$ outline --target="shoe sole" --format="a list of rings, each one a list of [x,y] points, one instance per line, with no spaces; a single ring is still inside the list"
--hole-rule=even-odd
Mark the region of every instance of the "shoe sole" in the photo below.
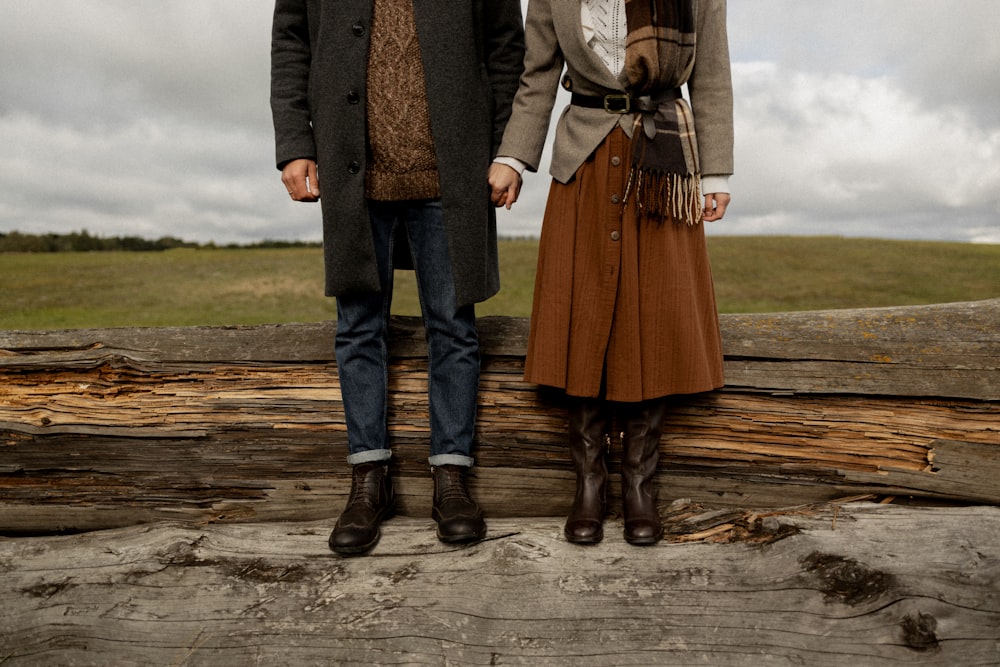
[[[448,544],[457,544],[477,542],[485,538],[486,534],[485,529],[480,533],[465,535],[442,536],[440,532],[436,533],[439,541]]]
[[[380,538],[380,532],[375,538],[375,539],[366,545],[347,547],[337,547],[330,545],[331,550],[341,556],[356,556],[365,554],[373,548],[378,542]]]
[[[636,546],[649,546],[654,545],[662,540],[662,534],[656,536],[641,538],[631,538],[625,535],[625,540],[630,544]]]

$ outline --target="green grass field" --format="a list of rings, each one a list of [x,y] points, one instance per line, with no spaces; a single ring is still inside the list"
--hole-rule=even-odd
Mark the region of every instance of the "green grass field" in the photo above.
[[[0,329],[46,329],[133,326],[225,325],[321,321],[335,318],[335,301],[322,296],[322,255],[318,248],[258,249],[229,249],[205,248],[147,252],[0,254]],[[710,237],[709,244],[721,312],[761,312],[939,303],[1000,297],[1000,246],[824,237]],[[529,316],[537,247],[536,240],[502,240],[500,246],[502,288],[499,295],[476,308],[479,315]],[[393,312],[410,315],[419,314],[412,273],[398,271]]]

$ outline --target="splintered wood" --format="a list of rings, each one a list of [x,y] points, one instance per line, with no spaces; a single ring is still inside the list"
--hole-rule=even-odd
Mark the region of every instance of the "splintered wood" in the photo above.
[[[59,332],[0,332],[0,531],[23,532],[110,527],[167,517],[203,521],[311,519],[334,515],[347,491],[346,432],[329,324],[250,327],[86,330]],[[683,497],[713,506],[783,507],[866,493],[951,501],[997,503],[1000,497],[1000,315],[1000,300],[908,308],[723,316],[727,385],[720,391],[676,400],[663,439],[660,472],[663,502]],[[487,317],[480,324],[483,359],[473,486],[492,516],[552,516],[566,511],[574,478],[565,448],[565,410],[558,396],[522,381],[526,320]],[[390,385],[390,429],[402,512],[424,517],[428,511],[426,359],[420,320],[394,319]],[[611,469],[617,474],[620,452],[612,451]]]

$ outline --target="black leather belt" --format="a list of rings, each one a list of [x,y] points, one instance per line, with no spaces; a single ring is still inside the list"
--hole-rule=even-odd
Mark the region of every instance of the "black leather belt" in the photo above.
[[[653,112],[664,101],[681,98],[681,90],[677,88],[655,96],[644,96],[634,97],[626,93],[618,93],[601,96],[592,96],[574,92],[571,96],[571,104],[587,108],[602,109],[609,113],[616,114],[623,114],[637,112]]]

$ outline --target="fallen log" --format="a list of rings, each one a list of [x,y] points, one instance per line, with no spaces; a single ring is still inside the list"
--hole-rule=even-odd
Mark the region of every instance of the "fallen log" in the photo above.
[[[709,511],[681,501],[665,509],[668,539],[656,547],[634,548],[621,539],[621,521],[610,521],[602,545],[582,548],[562,540],[560,519],[494,519],[485,542],[462,549],[439,544],[428,519],[396,518],[385,524],[382,540],[368,558],[341,559],[326,549],[327,522],[219,524],[161,523],[74,535],[0,540],[0,661],[13,665],[99,665],[396,664],[697,665],[798,664],[854,667],[859,664],[984,665],[1000,662],[1000,511],[996,507],[920,508],[863,503],[802,507],[775,512]]]
[[[336,516],[347,492],[346,437],[332,347],[332,323],[259,326],[0,332],[0,533],[17,534],[89,530],[163,520],[202,522],[311,520]],[[663,439],[660,475],[664,503],[681,497],[719,507],[784,507],[858,494],[912,498],[922,501],[1000,504],[1000,298],[988,301],[915,307],[722,316],[727,387],[719,391],[677,400]],[[559,398],[521,380],[527,325],[524,319],[486,318],[481,323],[483,362],[474,490],[490,516],[556,516],[568,509],[574,479],[563,444],[566,417]],[[392,334],[390,425],[401,513],[422,518],[429,513],[430,482],[426,464],[427,405],[425,348],[420,320],[396,318]],[[612,452],[612,473],[617,474],[619,452]]]

